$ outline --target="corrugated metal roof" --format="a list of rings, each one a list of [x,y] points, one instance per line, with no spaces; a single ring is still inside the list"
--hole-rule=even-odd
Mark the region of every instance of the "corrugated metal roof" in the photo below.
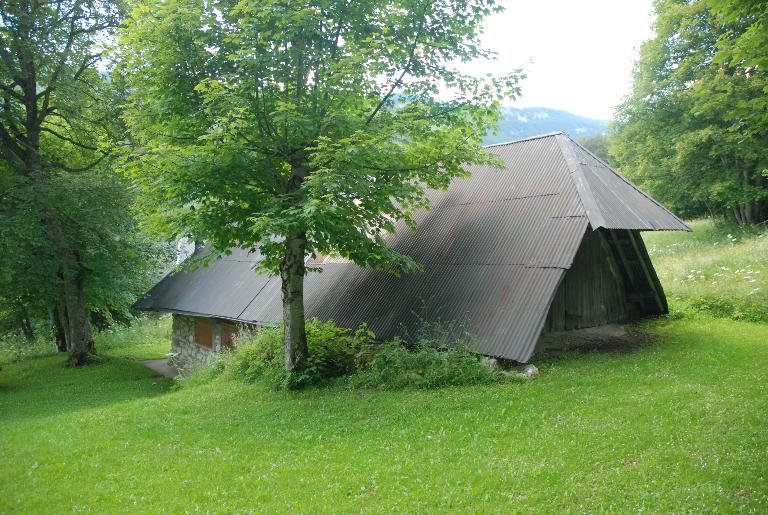
[[[207,266],[200,266],[170,274],[149,291],[147,295],[134,305],[139,309],[164,309],[198,315],[207,315],[236,320],[263,287],[267,284],[269,277],[254,272],[253,268],[260,259],[259,253],[252,253],[239,249],[232,249],[232,255],[228,256],[224,255],[211,259]]]
[[[611,229],[663,230],[691,230],[685,223],[585,148],[564,134],[555,135],[560,145],[592,227],[596,229],[603,227]]]
[[[416,214],[417,228],[414,232],[401,223],[388,240],[394,249],[424,264],[424,272],[397,277],[348,263],[322,264],[322,273],[310,273],[305,280],[305,308],[307,316],[334,320],[341,325],[353,327],[364,321],[383,339],[414,328],[422,318],[465,323],[477,337],[478,352],[525,362],[530,358],[559,283],[571,265],[588,226],[635,229],[689,229],[682,222],[565,135],[559,133],[486,148],[504,162],[504,170],[487,167],[469,167],[472,176],[454,181],[447,191],[429,191],[432,209]],[[231,256],[212,262],[209,267],[170,275],[149,292],[136,307],[263,323],[279,322],[282,316],[280,280],[252,272],[258,257],[239,250]]]

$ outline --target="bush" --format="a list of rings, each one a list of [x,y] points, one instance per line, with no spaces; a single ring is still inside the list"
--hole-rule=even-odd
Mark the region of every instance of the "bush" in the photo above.
[[[515,376],[499,369],[489,367],[480,356],[470,351],[475,340],[463,324],[422,319],[416,330],[407,342],[397,338],[382,344],[370,358],[362,364],[358,372],[350,378],[350,384],[354,387],[393,389],[408,387],[429,388],[487,383]]]
[[[748,299],[736,299],[715,294],[708,294],[693,298],[688,300],[688,306],[696,312],[722,318],[729,318],[735,320],[743,320],[755,322],[764,322],[768,321],[768,305],[760,301],[748,303]]]
[[[8,363],[22,360],[36,356],[46,355],[57,352],[56,346],[49,334],[39,331],[33,340],[29,340],[19,331],[13,331],[0,336],[0,363]]]
[[[396,389],[405,387],[432,388],[445,386],[479,384],[492,382],[506,376],[503,372],[492,369],[484,364],[478,356],[464,347],[456,346],[442,348],[432,345],[430,341],[420,341],[415,348],[409,349],[402,340],[396,339],[383,343],[369,361],[362,366],[361,370],[350,378],[350,384],[354,387]]]
[[[355,331],[337,326],[333,321],[323,322],[314,319],[307,322],[306,327],[309,353],[306,370],[286,376],[282,327],[267,327],[254,331],[241,333],[236,340],[236,349],[223,355],[213,367],[214,371],[198,372],[212,377],[222,373],[232,378],[250,382],[262,379],[271,386],[277,388],[298,388],[323,384],[335,378],[352,374],[363,360],[372,353],[374,334],[363,325]]]
[[[276,389],[299,388],[322,385],[345,376],[350,387],[393,389],[406,387],[431,388],[453,385],[481,384],[513,376],[502,371],[488,367],[479,356],[469,351],[471,340],[463,328],[448,332],[439,324],[425,324],[415,333],[415,340],[410,342],[397,338],[378,345],[374,344],[374,334],[364,325],[355,331],[337,326],[331,321],[324,323],[314,319],[307,322],[307,334],[309,353],[306,370],[286,376],[282,327],[262,328],[256,331],[242,333],[236,338],[236,350],[224,353],[214,364],[198,370],[182,380],[184,385],[194,385],[209,382],[219,376],[252,383],[260,380]]]

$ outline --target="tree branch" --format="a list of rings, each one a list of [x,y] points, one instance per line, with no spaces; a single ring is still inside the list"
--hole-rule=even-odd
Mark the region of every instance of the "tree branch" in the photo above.
[[[96,147],[85,144],[67,136],[61,134],[48,127],[40,127],[42,128],[39,130],[49,133],[58,138],[62,140],[70,143],[76,146],[86,150],[95,151],[100,150]]]
[[[14,87],[18,85],[18,80],[14,80],[9,87],[9,85],[0,84],[0,88],[12,97],[22,102],[24,99],[23,95],[15,90]]]
[[[100,157],[88,164],[82,167],[71,167],[57,161],[50,161],[46,163],[46,168],[55,169],[60,169],[70,173],[80,173],[88,171],[92,169],[99,164],[112,153],[108,151],[103,153]]]
[[[3,155],[13,167],[19,170],[24,170],[24,160],[25,154],[22,147],[18,145],[14,137],[7,131],[6,127],[0,124],[0,151]]]
[[[387,93],[381,100],[373,111],[368,117],[363,127],[367,127],[390,98],[396,89],[402,82],[406,74],[410,72],[410,67],[412,66],[418,44],[418,41],[423,31],[424,25],[424,21],[426,14],[427,8],[431,5],[431,1],[426,3],[420,18],[419,26],[410,49],[408,60],[400,75],[391,86]]]

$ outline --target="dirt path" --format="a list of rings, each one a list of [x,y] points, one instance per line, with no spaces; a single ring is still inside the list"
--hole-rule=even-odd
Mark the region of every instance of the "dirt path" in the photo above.
[[[178,370],[175,368],[169,365],[167,359],[159,359],[157,360],[148,360],[140,361],[140,363],[146,366],[156,372],[156,373],[165,377],[172,378],[176,377],[178,374]]]

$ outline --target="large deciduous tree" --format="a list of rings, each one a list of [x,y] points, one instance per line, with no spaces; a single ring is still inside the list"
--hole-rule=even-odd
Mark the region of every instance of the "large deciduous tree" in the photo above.
[[[143,269],[144,251],[158,248],[139,234],[130,211],[133,198],[126,182],[109,173],[108,163],[122,132],[118,108],[125,98],[118,86],[97,69],[102,47],[120,20],[119,3],[103,0],[1,0],[0,11],[0,187],[0,311],[20,318],[25,331],[31,336],[30,318],[50,318],[73,365],[84,362],[93,349],[89,320],[96,311],[105,316],[125,308],[129,294],[146,285],[146,276],[136,272]]]
[[[754,4],[761,2],[659,0],[655,3],[657,14],[654,38],[644,43],[636,66],[633,92],[619,109],[611,151],[622,170],[659,198],[686,216],[706,214],[729,217],[740,223],[758,223],[768,218],[768,182],[764,176],[768,161],[765,151],[768,146],[768,122],[766,94],[766,69],[744,53],[746,44],[739,44],[760,15],[724,16],[712,12],[709,5]],[[768,55],[768,47],[763,49],[752,54]]]
[[[360,264],[396,272],[414,271],[419,265],[389,248],[384,238],[401,218],[411,223],[414,210],[426,206],[425,188],[445,188],[454,177],[466,174],[462,165],[490,160],[481,149],[481,139],[497,115],[497,100],[516,91],[517,71],[495,79],[476,80],[460,72],[453,63],[492,55],[477,45],[483,19],[501,8],[492,0],[144,0],[133,12],[122,33],[123,69],[132,93],[126,118],[137,147],[132,169],[143,188],[148,205],[171,232],[208,242],[220,252],[233,247],[258,248],[265,258],[260,267],[281,276],[287,373],[303,369],[307,355],[303,299],[305,257],[314,253],[337,253]]]

